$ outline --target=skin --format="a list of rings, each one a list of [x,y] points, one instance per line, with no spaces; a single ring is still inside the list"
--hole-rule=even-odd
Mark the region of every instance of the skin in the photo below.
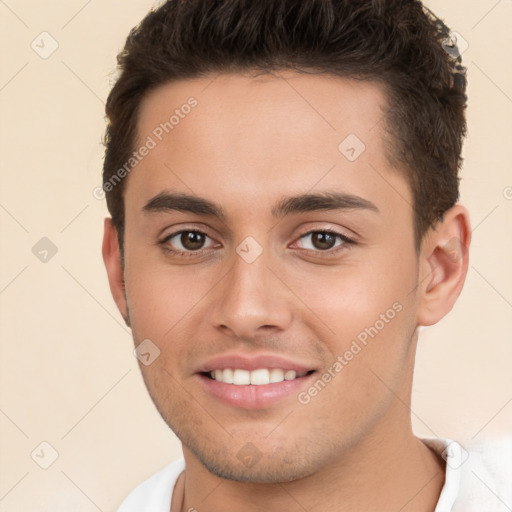
[[[213,76],[167,84],[152,92],[142,103],[138,126],[139,144],[192,95],[199,103],[132,171],[127,179],[125,194],[125,267],[121,267],[117,236],[110,220],[106,218],[103,253],[113,296],[137,343],[149,338],[160,349],[160,356],[149,366],[140,365],[146,385],[162,417],[182,441],[186,467],[177,484],[171,511],[195,509],[208,512],[242,509],[250,511],[306,510],[339,511],[434,511],[444,480],[444,462],[412,434],[409,409],[418,326],[435,324],[449,312],[460,292],[467,272],[470,231],[467,210],[457,204],[424,237],[418,252],[414,244],[412,193],[402,171],[392,168],[386,156],[383,115],[387,100],[379,84],[286,71],[257,77],[239,74]],[[235,351],[241,354],[277,354],[308,365],[321,376],[349,349],[354,339],[397,302],[402,309],[307,405],[299,402],[295,393],[273,406],[254,410],[227,405],[206,392],[194,370],[213,356]],[[272,206],[287,196],[330,192],[349,194],[368,200],[378,209],[346,208],[293,213],[279,218],[272,216]],[[185,193],[204,198],[222,207],[224,218],[178,211],[143,211],[145,204],[161,192]],[[159,244],[167,236],[185,229],[206,232],[203,254],[186,257],[167,252],[164,247],[186,251],[178,236]],[[356,134],[367,149],[352,163],[337,148],[349,134]],[[264,252],[252,263],[247,263],[235,250],[247,236],[253,236]],[[330,229],[355,241],[347,244],[337,237],[332,250],[318,244],[310,233]],[[262,458],[249,468],[236,455],[250,441]]]

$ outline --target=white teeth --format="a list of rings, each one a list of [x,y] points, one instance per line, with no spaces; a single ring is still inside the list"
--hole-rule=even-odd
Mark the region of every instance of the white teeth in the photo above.
[[[285,370],[277,368],[268,369],[262,368],[251,371],[240,369],[217,369],[210,372],[210,376],[215,380],[226,384],[243,385],[266,385],[272,383],[278,383],[287,380],[291,380],[307,375],[307,371],[297,373],[295,370]]]
[[[270,370],[270,383],[275,383],[282,382],[284,379],[284,372],[282,369],[274,368]]]
[[[292,370],[289,370],[285,372],[284,377],[285,380],[292,380],[296,378],[296,371]]]
[[[269,373],[269,369],[258,369],[251,372],[250,379],[251,384],[256,385],[265,385],[270,383]]]
[[[232,369],[224,369],[222,375],[222,379],[221,377],[222,382],[229,384],[233,384],[234,382],[234,373]]]
[[[233,373],[233,384],[238,385],[246,385],[250,384],[250,372],[246,370],[239,369],[235,369]],[[218,370],[221,371],[222,373],[222,370]]]

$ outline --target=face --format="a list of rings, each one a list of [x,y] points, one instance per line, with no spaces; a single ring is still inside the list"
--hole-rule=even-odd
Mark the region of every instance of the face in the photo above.
[[[153,91],[141,105],[137,148],[148,147],[126,180],[125,271],[126,303],[119,306],[130,321],[135,343],[144,345],[156,359],[141,368],[148,390],[162,417],[183,442],[184,448],[216,475],[241,481],[264,482],[288,481],[311,474],[334,463],[379,435],[391,435],[408,422],[408,409],[394,405],[395,395],[408,399],[414,354],[418,304],[415,288],[418,282],[418,259],[414,244],[412,193],[403,175],[386,160],[383,120],[386,98],[379,85],[339,78],[283,73],[262,76],[224,75],[172,83]]]

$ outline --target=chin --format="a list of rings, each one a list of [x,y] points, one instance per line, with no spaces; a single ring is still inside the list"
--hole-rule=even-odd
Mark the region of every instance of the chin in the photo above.
[[[220,478],[233,481],[256,484],[270,484],[291,482],[309,477],[333,462],[333,450],[319,443],[315,444],[307,440],[279,439],[278,444],[260,439],[253,443],[242,440],[238,437],[220,442],[213,442],[204,438],[191,435],[189,431],[185,436],[180,438],[183,444],[203,466],[212,474]]]
[[[198,453],[191,449],[191,450],[201,463],[209,472],[218,477],[224,479],[238,482],[258,484],[285,483],[301,479],[311,475],[315,472],[315,468],[302,461],[295,460],[287,463],[283,461],[269,461],[267,456],[263,454],[259,460],[251,467],[247,467],[234,456],[226,453],[222,455],[212,454]]]

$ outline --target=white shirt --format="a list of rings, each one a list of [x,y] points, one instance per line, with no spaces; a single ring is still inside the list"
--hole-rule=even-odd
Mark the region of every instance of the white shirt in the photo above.
[[[508,439],[468,444],[464,447],[459,443],[446,439],[433,439],[421,439],[446,460],[446,471],[445,482],[434,512],[512,512],[512,439]],[[170,512],[172,495],[176,481],[185,468],[184,458],[168,465],[138,486],[128,495],[119,508],[117,512]]]

